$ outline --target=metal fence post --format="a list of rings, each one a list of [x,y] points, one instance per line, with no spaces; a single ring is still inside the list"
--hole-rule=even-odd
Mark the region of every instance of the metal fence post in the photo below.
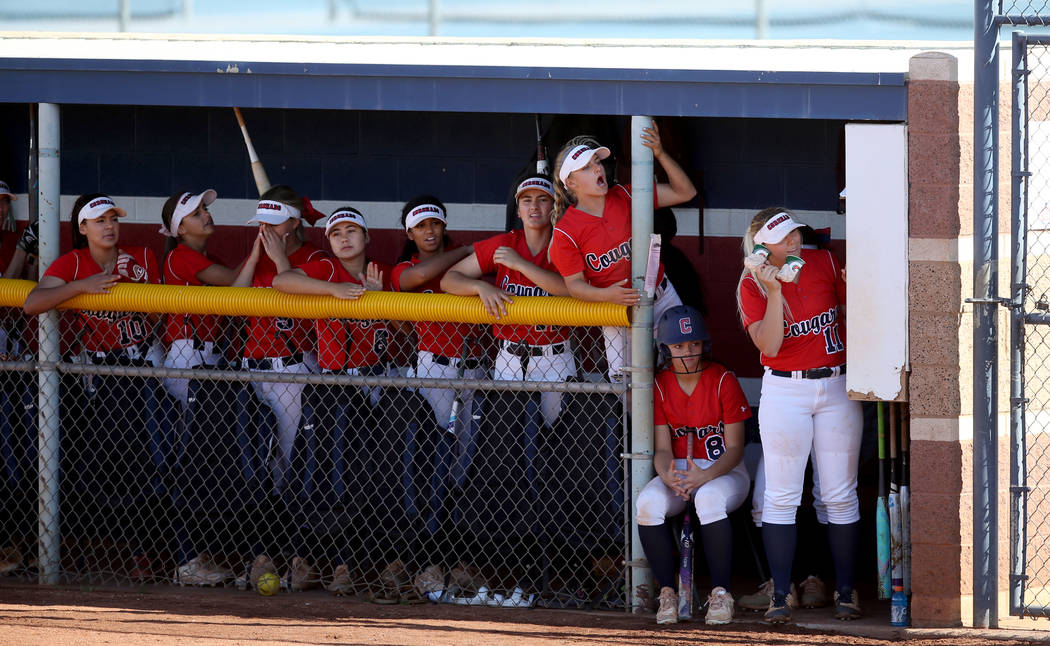
[[[652,118],[644,116],[631,116],[632,239],[632,281],[634,288],[642,291],[642,298],[633,309],[631,328],[631,450],[634,455],[652,452],[653,395],[653,371],[654,357],[652,339],[653,315],[653,299],[646,295],[643,288],[647,264],[648,241],[653,230],[653,151],[641,144],[643,131],[652,125]],[[636,497],[652,475],[652,464],[649,460],[633,459],[631,463],[631,535],[632,587],[645,582],[651,589],[651,571],[640,565],[644,559],[634,513]],[[631,589],[635,612],[640,611],[641,605]]]
[[[998,228],[998,98],[999,26],[995,19],[997,3],[993,0],[975,0],[974,26],[975,34],[974,178],[973,349],[973,376],[974,382],[973,421],[973,617],[974,627],[997,627],[997,402]]]
[[[60,459],[59,394],[59,374],[55,365],[60,360],[58,314],[54,309],[39,316],[38,429],[38,479],[39,537],[38,554],[40,583],[55,584],[59,583],[60,565],[59,469]],[[39,255],[41,276],[59,254],[60,188],[60,113],[58,104],[41,103],[38,112],[39,134]]]

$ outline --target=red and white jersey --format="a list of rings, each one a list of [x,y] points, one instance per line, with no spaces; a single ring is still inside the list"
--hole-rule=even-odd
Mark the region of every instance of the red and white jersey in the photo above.
[[[243,355],[248,358],[284,357],[311,350],[309,335],[311,321],[284,317],[249,317],[247,324],[248,334]],[[277,275],[276,267],[271,259],[265,255],[259,258],[253,277],[253,287],[271,288],[273,279]],[[326,257],[326,253],[309,242],[304,242],[301,247],[288,257],[291,267],[297,267],[310,261]]]
[[[386,320],[316,319],[315,324],[319,367],[328,370],[340,370],[385,364],[389,339]],[[310,277],[328,282],[362,284],[359,280],[348,272],[338,259],[324,258],[305,263],[297,267]],[[381,263],[376,263],[384,277],[383,290],[389,290],[388,278],[390,274],[390,267]]]
[[[700,373],[699,380],[691,395],[682,390],[674,373],[669,370],[661,371],[654,381],[654,426],[666,425],[670,427],[673,454],[674,458],[687,458],[689,437],[693,439],[693,457],[713,461],[719,459],[725,452],[724,425],[745,421],[752,416],[750,407],[735,375],[717,363],[708,363]]]
[[[218,262],[206,253],[199,252],[183,244],[179,245],[168,253],[163,262],[163,282],[168,285],[193,286],[207,285],[197,278],[197,274]],[[167,314],[164,339],[166,344],[178,339],[193,339],[201,341],[214,342],[217,336],[220,325],[220,316],[214,315]]]
[[[139,313],[76,310],[82,348],[89,351],[111,351],[136,345],[146,340],[152,332],[152,324],[146,315]],[[118,282],[143,283],[159,283],[159,268],[154,253],[148,247],[123,247],[118,249],[118,259],[112,273],[118,277]],[[60,278],[67,283],[92,276],[103,271],[91,256],[89,249],[79,248],[62,255],[51,264],[44,275]]]
[[[630,278],[632,248],[631,196],[630,186],[614,185],[606,193],[602,217],[596,217],[570,205],[555,226],[549,256],[562,276],[569,276],[582,272],[587,282],[595,287],[608,287]],[[662,279],[664,269],[661,264],[658,280]]]
[[[786,371],[838,366],[846,361],[845,341],[845,326],[840,323],[838,307],[846,303],[846,286],[840,275],[840,267],[829,251],[804,249],[799,252],[805,264],[799,273],[798,283],[781,283],[784,306],[784,339],[776,357],[761,356],[762,364],[772,369]],[[740,285],[741,305],[745,327],[764,318],[767,300],[753,276],[747,275]]]
[[[459,358],[462,347],[463,339],[471,335],[476,341],[481,337],[479,327],[472,324],[423,321],[414,322],[418,340],[418,350],[429,351],[436,355]],[[398,263],[391,271],[390,281],[393,291],[402,291],[400,287],[400,277],[405,270],[421,262],[417,253],[409,260]],[[444,273],[413,290],[418,293],[443,293],[439,286]],[[477,357],[481,355],[481,343],[476,342],[471,345],[467,357]]]
[[[546,270],[557,272],[552,262],[548,260],[546,246],[537,254],[533,254],[528,246],[524,230],[519,229],[474,243],[474,252],[483,274],[496,273],[496,287],[513,295],[524,296],[549,296],[547,292],[538,286],[523,273],[494,262],[494,253],[501,246],[510,247],[526,261]],[[541,325],[506,325],[494,324],[492,328],[494,337],[513,342],[525,342],[531,345],[546,345],[566,341],[569,337],[570,329],[566,327]]]

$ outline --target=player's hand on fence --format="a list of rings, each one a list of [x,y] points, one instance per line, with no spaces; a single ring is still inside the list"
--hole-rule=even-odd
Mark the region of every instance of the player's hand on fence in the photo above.
[[[31,223],[25,227],[17,243],[17,247],[21,249],[28,255],[37,255],[38,251],[38,223]]]
[[[502,246],[497,248],[493,254],[493,259],[494,263],[503,265],[511,269],[520,271],[522,265],[525,261],[521,257],[512,247]]]
[[[781,287],[777,277],[779,270],[776,266],[770,264],[766,264],[759,267],[755,271],[755,276],[764,287],[769,291],[779,291]]]
[[[654,121],[651,126],[644,129],[641,136],[642,144],[652,150],[654,158],[658,158],[662,156],[664,152],[662,146],[662,144],[658,130],[658,127]]]
[[[330,295],[336,298],[346,300],[354,300],[360,297],[367,290],[364,285],[352,283],[329,283],[329,291]]]
[[[365,276],[359,278],[362,282],[367,290],[374,291],[382,291],[383,287],[383,273],[373,261],[367,264]]]
[[[507,315],[506,304],[513,302],[513,298],[510,294],[484,282],[478,289],[478,294],[484,306],[487,313],[497,319]]]
[[[111,289],[118,281],[118,276],[112,274],[107,272],[101,272],[77,281],[82,289],[82,293],[95,294],[100,294],[109,293]]]
[[[603,301],[626,306],[634,306],[640,299],[640,291],[629,286],[631,279],[625,279],[620,283],[605,287],[606,298],[602,298]]]

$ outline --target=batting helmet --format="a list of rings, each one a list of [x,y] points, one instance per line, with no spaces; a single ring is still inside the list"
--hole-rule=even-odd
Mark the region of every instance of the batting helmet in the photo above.
[[[662,363],[671,363],[670,345],[694,341],[703,341],[702,352],[707,353],[710,348],[710,338],[702,315],[694,308],[684,305],[669,308],[660,318],[657,328],[657,342]],[[684,374],[695,372],[692,370],[675,370],[672,364],[672,370]]]

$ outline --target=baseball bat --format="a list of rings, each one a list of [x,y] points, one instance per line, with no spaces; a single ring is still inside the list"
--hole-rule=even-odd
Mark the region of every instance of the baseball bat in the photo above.
[[[894,590],[903,588],[903,557],[901,535],[902,537],[902,521],[899,491],[899,471],[897,466],[898,456],[898,439],[899,429],[897,405],[891,402],[888,405],[890,418],[889,439],[890,475],[888,505],[890,525],[891,553],[891,585]]]
[[[911,594],[911,554],[910,531],[910,476],[909,471],[910,433],[909,429],[910,423],[908,410],[906,402],[899,407],[901,418],[901,442],[900,449],[901,457],[900,476],[901,480],[900,495],[902,526],[901,536],[903,551],[903,584],[905,594]]]
[[[542,138],[540,119],[540,115],[536,113],[535,121],[537,153],[536,172],[543,175],[550,175],[549,163],[548,163]]]
[[[455,389],[455,397],[452,404],[449,421],[446,431],[454,435],[456,434],[456,424],[458,417],[463,405],[462,396],[462,391],[459,389]],[[473,337],[464,337],[461,348],[460,359],[456,374],[456,378],[459,382],[463,379],[465,372],[465,364],[469,346],[473,341]]]
[[[272,187],[261,161],[258,158],[241,112],[238,107],[234,107],[233,109],[246,146],[255,182],[260,196]]]
[[[885,461],[886,449],[884,403],[878,402],[877,407],[878,433],[878,492],[876,514],[876,531],[878,578],[878,599],[889,599],[891,595],[889,518],[886,500],[887,496],[885,470]]]
[[[680,543],[679,604],[678,616],[680,620],[687,620],[692,618],[692,597],[693,579],[692,575],[693,547],[694,542],[691,524],[692,508],[691,510],[692,496],[690,496],[687,501],[681,532]],[[688,437],[686,465],[686,471],[693,459],[693,446],[695,430]]]

